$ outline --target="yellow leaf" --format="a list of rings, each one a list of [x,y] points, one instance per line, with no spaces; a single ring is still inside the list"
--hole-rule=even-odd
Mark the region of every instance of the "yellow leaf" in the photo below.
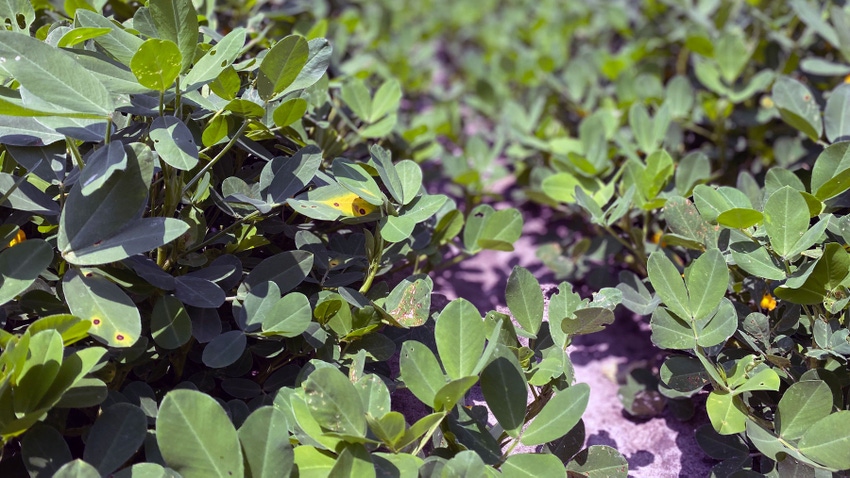
[[[344,194],[326,199],[317,201],[339,211],[344,215],[348,217],[357,217],[367,215],[377,210],[377,207],[365,201],[356,194],[352,192],[346,192]]]
[[[17,244],[21,243],[26,240],[26,235],[22,229],[19,229],[15,237],[9,242],[8,247],[11,247],[16,245]]]

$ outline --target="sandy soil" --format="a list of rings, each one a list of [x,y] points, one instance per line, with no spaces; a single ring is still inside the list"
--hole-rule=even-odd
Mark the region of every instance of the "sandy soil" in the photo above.
[[[616,372],[638,361],[646,361],[657,366],[660,358],[659,350],[652,346],[647,319],[621,312],[615,322],[603,332],[578,337],[570,347],[569,354],[575,367],[577,381],[588,383],[591,388],[590,404],[583,417],[586,429],[586,445],[608,445],[616,448],[627,458],[631,477],[697,477],[708,476],[715,461],[706,458],[694,439],[694,429],[707,422],[703,411],[697,411],[695,418],[687,422],[680,422],[668,410],[660,417],[644,420],[633,419],[624,411],[617,394],[619,385],[615,382]],[[475,304],[483,314],[490,310],[505,308],[504,289],[513,266],[520,265],[532,271],[542,284],[555,284],[552,274],[535,256],[536,244],[545,233],[546,219],[526,215],[524,233],[512,252],[485,251],[453,268],[442,271],[434,277],[435,293],[445,295],[448,300],[462,296]]]

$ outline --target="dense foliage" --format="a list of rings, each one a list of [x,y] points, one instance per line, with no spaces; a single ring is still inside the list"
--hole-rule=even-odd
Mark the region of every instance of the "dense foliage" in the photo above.
[[[0,344],[0,471],[38,476],[456,476],[627,476],[627,461],[609,446],[582,447],[589,386],[575,382],[567,348],[573,338],[611,325],[618,305],[649,319],[654,345],[671,353],[658,368],[632,370],[621,390],[625,411],[651,417],[668,407],[682,420],[706,412],[712,425],[696,431],[717,476],[827,476],[850,469],[850,333],[845,312],[850,301],[850,218],[846,215],[850,185],[850,36],[850,8],[807,1],[497,1],[493,0],[236,2],[205,0],[13,0],[0,2],[0,244],[0,303],[4,304]],[[432,272],[488,249],[511,250],[521,231],[527,202],[556,211],[552,220],[574,225],[570,236],[539,247],[538,255],[558,277],[594,288],[594,297],[583,299],[564,281],[546,305],[539,283],[526,269],[515,267],[505,287],[510,314],[478,311],[468,300],[432,301]],[[487,404],[472,406],[467,396],[475,387]],[[513,453],[518,445],[537,447],[537,453]],[[496,210],[494,197],[516,206]]]

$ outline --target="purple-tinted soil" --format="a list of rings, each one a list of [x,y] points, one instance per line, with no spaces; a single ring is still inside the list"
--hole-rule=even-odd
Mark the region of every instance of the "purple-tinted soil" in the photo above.
[[[617,395],[619,386],[616,382],[617,372],[641,360],[657,366],[662,355],[651,343],[647,319],[619,313],[617,320],[602,332],[577,337],[567,351],[575,367],[576,381],[590,384],[591,392],[589,405],[583,416],[587,436],[585,445],[607,445],[617,448],[629,462],[629,477],[696,477],[709,476],[713,461],[705,457],[694,438],[695,429],[707,422],[704,410],[698,410],[694,418],[687,422],[680,422],[668,410],[660,417],[649,419],[633,419],[625,412]],[[535,256],[538,238],[546,232],[546,218],[526,216],[523,237],[516,242],[514,252],[485,251],[458,265],[433,275],[435,300],[442,303],[442,295],[447,301],[461,296],[475,304],[482,313],[496,309],[506,312],[504,294],[506,283],[513,267],[519,265],[529,269],[542,284],[555,284],[552,274]],[[427,414],[429,410],[405,390],[394,402],[401,402],[400,410],[410,419]],[[517,447],[513,453],[532,452],[536,449]],[[469,398],[473,402],[484,401],[472,391]],[[544,290],[550,290],[554,286],[543,286]]]

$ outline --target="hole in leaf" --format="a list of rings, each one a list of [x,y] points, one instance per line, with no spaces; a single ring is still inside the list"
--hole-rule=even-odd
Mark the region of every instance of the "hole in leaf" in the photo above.
[[[20,29],[25,29],[27,25],[26,24],[26,19],[23,14],[17,14],[16,17],[17,22]]]

